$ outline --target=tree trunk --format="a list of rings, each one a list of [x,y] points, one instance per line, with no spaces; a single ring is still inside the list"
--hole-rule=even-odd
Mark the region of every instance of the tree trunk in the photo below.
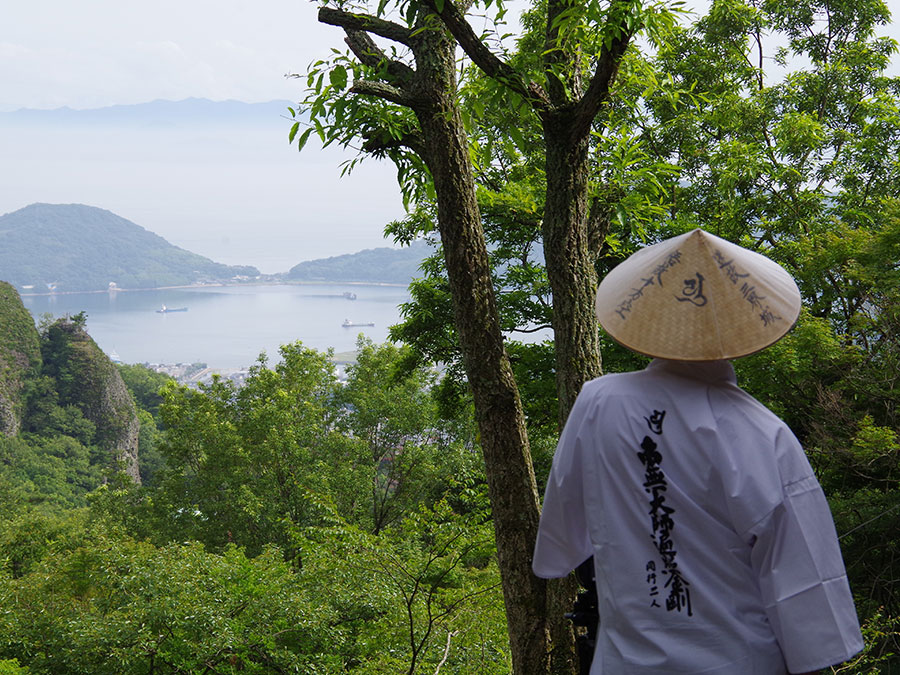
[[[545,168],[547,184],[543,226],[545,264],[552,294],[558,423],[561,430],[584,382],[599,376],[601,372],[599,337],[593,309],[597,279],[588,239],[587,197],[589,141],[587,137],[573,138],[571,113],[554,110],[542,115],[546,151]],[[571,577],[551,582],[547,598],[547,618],[552,648],[550,672],[571,674],[577,672],[574,637],[570,623],[563,618],[564,613],[571,610],[577,590],[577,582]]]
[[[353,93],[369,95],[413,110],[420,128],[399,139],[369,138],[364,146],[368,152],[402,145],[418,153],[430,170],[437,199],[438,220],[453,302],[454,316],[468,382],[473,395],[490,496],[514,673],[518,675],[556,674],[573,675],[576,670],[573,631],[563,614],[571,608],[575,588],[572,579],[546,582],[532,575],[531,563],[539,519],[539,502],[521,403],[501,331],[467,141],[457,103],[455,41],[435,26],[423,12],[416,30],[371,16],[325,7],[318,13],[321,21],[344,27],[349,46],[360,61],[379,73],[375,79],[354,81]],[[589,255],[586,228],[587,138],[593,113],[590,109],[579,113],[584,141],[571,142],[563,127],[571,120],[548,110],[545,125],[560,139],[548,160],[549,195],[545,229],[548,272],[553,289],[561,413],[563,422],[583,381],[599,374],[599,358],[592,310],[595,279]],[[409,46],[415,58],[416,68],[392,59],[369,37],[368,32]]]
[[[553,320],[556,366],[556,384],[559,403],[559,424],[562,429],[583,383],[601,374],[599,337],[594,312],[594,300],[597,284],[587,225],[588,200],[587,195],[589,138],[585,136],[573,138],[571,114],[564,111],[544,114],[543,126],[546,143],[546,175],[547,185],[543,232],[546,267],[553,298]]]
[[[546,672],[550,651],[546,601],[546,583],[532,575],[531,562],[539,517],[539,502],[521,403],[501,331],[467,143],[455,97],[454,42],[434,31],[426,39],[435,41],[426,61],[417,49],[417,71],[429,88],[422,98],[431,103],[415,109],[425,142],[425,158],[434,181],[438,210],[438,221],[453,301],[455,319],[469,385],[472,391],[486,469],[507,618],[514,674],[525,675]]]

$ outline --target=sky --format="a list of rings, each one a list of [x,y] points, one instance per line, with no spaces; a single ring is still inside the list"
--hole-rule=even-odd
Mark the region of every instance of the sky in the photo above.
[[[24,107],[49,108],[61,107],[90,108],[163,99],[177,100],[192,97],[253,102],[295,98],[298,84],[283,77],[288,72],[302,72],[311,61],[324,55],[336,40],[341,47],[339,30],[317,25],[315,4],[302,0],[159,0],[150,3],[133,0],[32,0],[5,3],[0,41],[0,111]]]
[[[25,130],[0,126],[0,215],[36,202],[88,204],[113,211],[180,246],[227,264],[253,264],[266,273],[284,271],[301,261],[394,244],[382,236],[385,224],[404,215],[393,165],[369,160],[348,177],[340,178],[340,165],[356,153],[335,149],[324,152],[312,141],[301,154],[287,143],[287,106],[278,104],[272,111],[272,125],[250,129],[219,126],[167,135],[161,130],[111,129],[107,131],[59,128]],[[59,108],[88,109],[120,104],[137,104],[160,99],[178,101],[189,98],[254,102],[298,100],[302,83],[284,75],[304,71],[311,62],[328,54],[331,47],[343,47],[341,31],[317,23],[315,4],[301,0],[157,0],[149,3],[130,0],[32,0],[5,3],[0,31],[0,111]]]
[[[0,125],[0,215],[36,202],[83,203],[108,209],[190,250],[228,264],[253,264],[265,272],[285,271],[298,262],[392,244],[382,237],[385,224],[404,215],[392,165],[369,160],[348,177],[340,178],[340,163],[354,156],[353,151],[321,150],[314,142],[301,154],[288,145],[286,110],[281,104],[273,108],[271,125],[250,130],[216,125],[169,134],[161,129],[91,131],[52,127],[28,132]],[[29,0],[5,3],[0,38],[0,111],[60,108],[89,109],[113,105],[193,98],[255,102],[298,100],[302,83],[284,75],[304,71],[312,61],[327,56],[332,47],[343,48],[341,30],[316,22],[317,5],[306,0],[178,0]],[[900,39],[897,21],[885,32]],[[900,13],[900,0],[889,0],[890,7]],[[690,5],[703,8],[706,0],[696,0]]]

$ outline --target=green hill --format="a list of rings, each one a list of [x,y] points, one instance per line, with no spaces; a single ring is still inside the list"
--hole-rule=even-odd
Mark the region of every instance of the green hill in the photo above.
[[[141,440],[141,420],[135,401],[120,372],[84,329],[85,313],[37,326],[12,285],[0,281],[0,502],[9,498],[14,503],[38,504],[46,501],[83,505],[86,493],[101,485],[103,470],[119,466],[134,482],[141,483],[138,454]],[[153,433],[151,425],[145,436]]]
[[[40,369],[41,359],[38,332],[34,324],[34,320],[23,305],[17,291],[10,285],[0,280],[0,435],[16,435],[20,429],[25,405],[22,393],[27,378],[34,375]]]
[[[200,281],[230,279],[237,275],[258,276],[257,268],[224,265],[177,247],[134,223],[100,208],[75,204],[65,205],[34,204],[0,217],[0,278],[21,289],[33,286],[35,291],[42,291],[52,284],[60,291],[106,290],[111,282],[122,288],[151,288],[195,283]]]
[[[384,247],[365,250],[355,253],[302,262],[293,267],[284,275],[285,279],[306,281],[385,283],[408,285],[413,278],[423,276],[419,268],[422,262],[431,252],[429,245],[422,241],[415,241],[410,246],[398,249]]]

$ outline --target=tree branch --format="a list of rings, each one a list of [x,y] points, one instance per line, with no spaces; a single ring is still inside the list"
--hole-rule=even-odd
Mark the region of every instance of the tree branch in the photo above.
[[[535,333],[552,328],[552,324],[543,324],[530,328],[514,328],[511,332],[526,334],[530,334]],[[544,304],[546,307],[546,303],[541,303]]]
[[[535,110],[542,111],[551,107],[550,99],[538,83],[526,83],[514,68],[494,54],[474,31],[462,13],[452,0],[444,2],[442,11],[438,11],[433,0],[425,0],[425,4],[440,17],[444,24],[470,59],[487,75],[508,87],[528,100]]]
[[[592,256],[599,256],[603,245],[609,232],[612,217],[610,203],[604,203],[598,196],[594,196],[591,200],[587,222],[587,227],[589,242],[589,249]]]
[[[374,96],[399,105],[412,108],[416,104],[416,99],[399,88],[385,83],[367,80],[358,80],[351,86],[350,91],[355,94],[368,95]]]
[[[379,156],[391,150],[406,148],[423,159],[426,157],[426,148],[423,136],[419,130],[410,130],[398,138],[378,134],[374,132],[363,134],[364,142],[361,149],[364,152]],[[385,506],[389,494],[383,492],[384,498],[380,506]],[[373,485],[373,494],[376,489]]]
[[[629,44],[632,35],[626,30],[623,17],[620,36],[611,41],[610,49],[604,49],[600,55],[593,76],[587,89],[575,108],[575,117],[573,127],[573,137],[579,137],[587,132],[602,105],[609,97],[611,87],[619,68],[621,60]]]
[[[449,656],[450,651],[451,641],[454,636],[458,634],[458,631],[448,631],[446,644],[444,650],[443,655],[435,670],[434,675],[439,675],[440,670],[447,661]]]
[[[391,59],[382,51],[365,31],[345,28],[345,42],[362,64],[372,68],[378,68],[382,63],[386,64],[388,77],[401,83],[409,81],[413,76],[415,71],[407,65],[399,61]]]
[[[410,47],[412,40],[412,31],[402,25],[364,14],[357,14],[327,7],[319,8],[318,18],[319,22],[340,27],[352,31],[365,31],[405,45]]]

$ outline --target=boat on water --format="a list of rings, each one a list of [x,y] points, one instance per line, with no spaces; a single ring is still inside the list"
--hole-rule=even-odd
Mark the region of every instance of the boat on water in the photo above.
[[[165,304],[159,309],[155,311],[158,313],[185,312],[188,311],[188,307],[172,308],[167,307]]]
[[[344,328],[355,327],[374,327],[376,323],[372,322],[352,322],[348,319],[345,319],[342,325]]]

